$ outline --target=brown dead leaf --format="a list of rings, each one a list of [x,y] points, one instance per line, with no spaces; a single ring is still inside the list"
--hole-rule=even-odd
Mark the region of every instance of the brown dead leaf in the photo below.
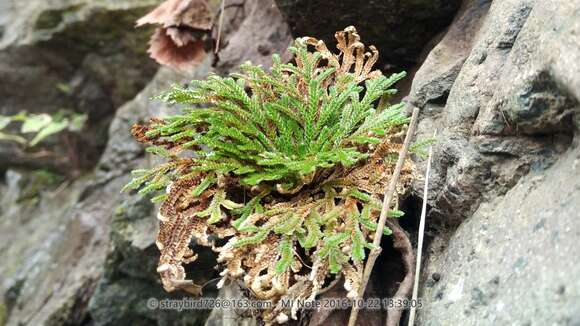
[[[179,26],[181,25],[190,27],[199,30],[211,30],[212,26],[212,18],[207,0],[167,0],[151,12],[137,21],[137,26],[141,26],[145,24],[158,24],[164,27]]]
[[[182,46],[178,46],[167,33],[168,30],[160,27],[151,38],[149,52],[151,57],[156,60],[159,64],[171,67],[178,70],[187,70],[202,62],[206,55],[204,48],[204,41],[200,40],[189,42]]]
[[[167,0],[145,16],[137,21],[137,27],[147,24],[151,24],[162,25],[155,32],[150,41],[150,46],[148,51],[151,57],[156,60],[159,64],[164,65],[180,70],[187,70],[197,65],[202,62],[206,55],[205,46],[205,42],[209,39],[213,23],[210,9],[207,0]]]

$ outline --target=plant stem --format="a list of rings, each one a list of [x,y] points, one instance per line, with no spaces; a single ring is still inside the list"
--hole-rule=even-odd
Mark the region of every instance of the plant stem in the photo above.
[[[405,274],[396,292],[392,298],[393,302],[401,302],[407,298],[413,287],[414,271],[413,267],[414,263],[414,254],[413,247],[407,234],[399,224],[397,219],[387,219],[386,223],[392,231],[393,245],[393,249],[397,250],[401,255],[402,264],[404,268]],[[388,310],[386,326],[399,326],[403,310],[398,307],[394,307]]]
[[[363,297],[371,273],[377,258],[381,251],[380,244],[383,231],[386,221],[391,202],[393,197],[400,173],[404,163],[409,147],[410,141],[414,133],[416,127],[419,109],[414,107],[411,119],[405,138],[403,145],[399,153],[399,156],[391,179],[385,193],[381,212],[373,243],[374,248],[370,253],[364,269],[363,276],[358,296],[355,300],[357,300]],[[358,314],[358,305],[353,305],[348,325],[351,326],[355,326]]]
[[[419,278],[421,266],[422,253],[423,241],[424,239],[425,221],[427,207],[428,189],[432,157],[432,145],[430,145],[426,171],[425,175],[424,190],[422,208],[420,220],[418,239],[417,255],[414,284],[411,305],[410,316],[408,325],[410,326],[414,325],[415,318],[416,312],[416,307],[413,303],[417,300],[418,294]],[[435,131],[433,137],[435,138],[437,131]]]
[[[223,19],[225,8],[225,0],[222,0],[221,5],[221,11],[219,21],[217,36],[215,50],[214,54],[215,53],[217,54],[219,51],[221,35],[223,23]]]

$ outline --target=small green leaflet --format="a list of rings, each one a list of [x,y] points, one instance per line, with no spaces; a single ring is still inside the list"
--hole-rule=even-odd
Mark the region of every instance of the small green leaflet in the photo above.
[[[281,274],[287,270],[293,262],[293,258],[294,254],[292,247],[292,242],[286,237],[280,242],[279,246],[280,260],[276,263],[275,270],[276,274]]]

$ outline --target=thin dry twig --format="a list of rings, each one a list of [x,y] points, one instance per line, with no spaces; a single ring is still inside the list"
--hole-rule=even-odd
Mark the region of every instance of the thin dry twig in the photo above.
[[[54,191],[50,192],[49,191],[48,197],[50,198],[54,198],[60,194],[63,191],[71,184],[71,180],[69,179],[67,179],[58,186]]]
[[[413,285],[413,270],[414,254],[411,242],[408,236],[399,224],[397,220],[392,219],[388,219],[386,223],[392,231],[393,243],[393,247],[401,253],[403,264],[405,271],[405,275],[402,281],[400,282],[398,290],[392,298],[395,303],[403,300],[408,296],[412,289]],[[398,326],[402,315],[403,309],[399,307],[392,307],[388,311],[386,326]]]
[[[377,258],[381,251],[380,242],[390,206],[400,173],[406,157],[409,147],[410,141],[414,133],[416,127],[419,110],[418,108],[414,108],[408,130],[396,164],[394,172],[385,193],[381,212],[373,243],[374,248],[370,253],[364,271],[358,296],[355,300],[357,300],[363,297],[371,273]],[[358,314],[358,305],[353,305],[348,325],[351,326],[355,326]]]
[[[215,52],[213,52],[217,54],[219,51],[221,34],[223,23],[223,18],[225,10],[225,4],[226,0],[222,0],[221,5],[221,10],[219,23],[216,41]]]
[[[420,273],[424,235],[428,193],[429,179],[431,167],[432,155],[432,145],[430,145],[425,176],[424,189],[422,207],[419,229],[417,251],[417,255],[414,284],[412,298],[412,303],[416,301],[418,296],[419,277]],[[416,312],[416,308],[413,303],[411,306],[409,322],[408,325],[413,326],[414,324]],[[432,136],[435,138],[437,133],[437,129]]]

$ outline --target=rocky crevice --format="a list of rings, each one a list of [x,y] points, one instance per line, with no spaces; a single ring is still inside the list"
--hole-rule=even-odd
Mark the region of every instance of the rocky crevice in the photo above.
[[[333,4],[323,1],[297,0],[276,0],[277,4],[287,20],[293,34],[297,37],[307,35],[317,36],[330,45],[335,45],[334,33],[350,25],[356,26],[359,32],[365,39],[365,43],[374,44],[381,54],[382,70],[389,72],[397,72],[411,68],[420,62],[421,52],[430,39],[446,28],[460,5],[460,1],[373,1],[362,4],[358,1],[343,1]]]

